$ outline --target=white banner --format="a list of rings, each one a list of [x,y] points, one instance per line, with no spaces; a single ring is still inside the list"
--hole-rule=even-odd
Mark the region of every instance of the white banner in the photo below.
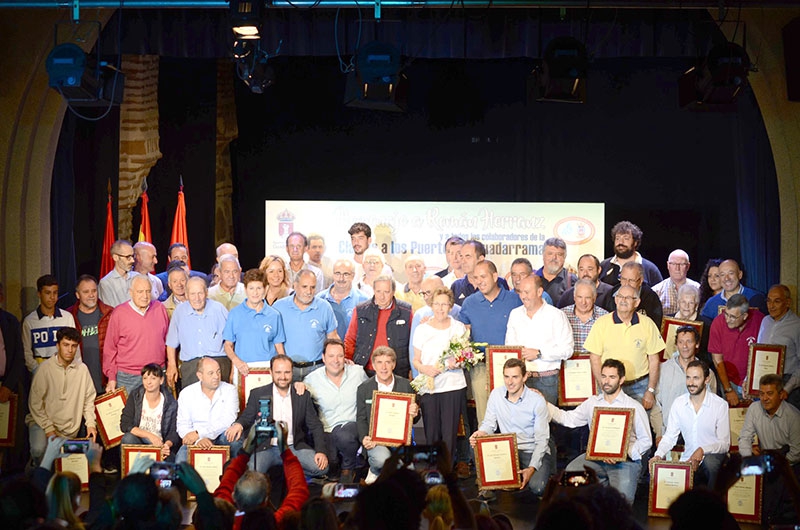
[[[520,257],[529,259],[535,270],[542,266],[543,241],[555,235],[567,242],[567,267],[577,268],[577,260],[582,254],[590,253],[603,260],[604,234],[604,203],[490,203],[444,202],[276,201],[267,200],[265,211],[265,254],[286,255],[285,241],[290,232],[297,231],[307,235],[314,233],[322,235],[326,244],[326,256],[332,258],[353,256],[348,230],[354,222],[364,222],[372,228],[372,245],[379,249],[400,280],[404,280],[403,261],[411,254],[422,256],[429,274],[447,267],[443,242],[452,235],[458,235],[465,239],[478,239],[487,247],[487,258],[495,263],[501,276],[508,272],[513,259]]]

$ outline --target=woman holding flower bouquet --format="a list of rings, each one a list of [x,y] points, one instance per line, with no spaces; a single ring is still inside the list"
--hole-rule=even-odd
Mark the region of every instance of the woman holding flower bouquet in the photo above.
[[[469,349],[468,333],[464,325],[450,317],[449,313],[454,304],[454,296],[451,290],[445,287],[439,287],[432,293],[432,301],[433,317],[416,329],[413,346],[415,352],[413,364],[420,374],[411,384],[420,395],[426,443],[431,444],[441,440],[446,444],[450,454],[454,456],[460,414],[466,398],[466,380],[463,370],[464,362],[463,357],[457,354],[453,346],[463,340]]]

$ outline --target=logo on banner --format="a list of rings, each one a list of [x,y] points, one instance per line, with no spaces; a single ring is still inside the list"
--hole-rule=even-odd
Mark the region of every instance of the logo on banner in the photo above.
[[[292,212],[287,209],[285,209],[276,216],[278,220],[278,235],[282,237],[286,237],[294,231],[293,222],[296,217]]]
[[[562,239],[568,244],[579,245],[592,240],[596,232],[596,230],[592,222],[584,218],[575,216],[571,216],[560,220],[554,225],[554,234]]]

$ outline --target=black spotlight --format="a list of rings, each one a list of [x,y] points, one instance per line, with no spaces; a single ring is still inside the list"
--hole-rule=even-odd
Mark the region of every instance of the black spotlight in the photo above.
[[[586,81],[588,66],[588,58],[585,46],[579,41],[572,37],[563,36],[551,40],[546,47],[541,66],[534,69],[529,79],[529,97],[538,101],[551,101],[575,103],[584,103],[586,96]]]
[[[49,80],[49,86],[57,90],[71,106],[106,106],[111,104],[120,105],[123,98],[124,74],[111,66],[100,62],[98,58],[89,56],[76,44],[67,42],[55,46],[46,59],[46,68]]]
[[[687,107],[697,110],[705,107],[711,110],[724,110],[734,108],[738,96],[744,88],[748,87],[748,76],[751,65],[749,57],[744,48],[734,43],[726,42],[714,46],[703,60],[683,74],[679,81],[679,103],[681,107]]]
[[[374,41],[359,48],[356,54],[356,69],[347,76],[344,102],[346,106],[351,107],[400,112],[404,112],[407,107],[407,78],[401,71],[401,58],[399,50],[390,44]]]

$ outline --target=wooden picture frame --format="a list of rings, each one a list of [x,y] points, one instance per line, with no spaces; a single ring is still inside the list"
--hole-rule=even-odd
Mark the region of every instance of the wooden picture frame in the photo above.
[[[633,424],[634,409],[626,408],[595,407],[593,411],[586,454],[586,460],[608,460],[619,462],[627,460],[628,456],[628,445]]]
[[[480,489],[490,490],[495,489],[519,489],[521,485],[519,457],[516,434],[510,433],[477,437],[474,451],[476,462],[476,471]]]
[[[415,402],[415,394],[392,392],[383,392],[375,390],[373,392],[369,424],[369,435],[376,444],[391,447],[395,447],[411,444],[413,417],[409,413],[410,406]]]
[[[220,483],[221,476],[223,473],[225,463],[230,459],[230,446],[224,445],[220,445],[205,449],[195,446],[188,446],[188,456],[187,461],[198,473],[203,479],[206,485],[207,490],[212,493],[216,490]],[[190,495],[189,498],[193,499],[195,495]]]
[[[677,349],[675,343],[678,328],[684,326],[691,326],[697,329],[700,337],[702,337],[704,323],[701,321],[693,321],[664,316],[662,320],[660,332],[665,344],[665,348],[662,352],[661,357],[661,361],[663,362],[669,359]]]
[[[691,464],[687,462],[656,461],[650,464],[650,474],[648,504],[648,516],[661,517],[669,517],[668,508],[678,496],[692,488],[693,484],[693,472]]]
[[[0,403],[0,447],[13,447],[15,444],[19,398],[16,394],[10,394],[9,399],[6,403]]]
[[[96,398],[94,403],[98,433],[100,436],[103,446],[107,449],[120,445],[122,438],[124,434],[121,430],[120,423],[121,415],[127,401],[127,392],[124,387],[120,387],[113,391],[102,395]]]
[[[783,375],[786,351],[786,345],[756,343],[751,345],[749,349],[747,369],[746,388],[741,389],[744,396],[758,397],[759,393],[759,382],[762,376],[769,374]]]
[[[76,474],[79,478],[81,482],[81,492],[89,491],[89,481],[90,471],[88,458],[86,453],[69,453],[55,460],[55,468],[56,472],[71,472]],[[82,439],[66,440],[65,445],[72,441],[84,441],[88,439],[84,438]],[[63,446],[62,451],[63,454]]]
[[[120,444],[121,460],[120,475],[122,479],[129,474],[131,466],[139,454],[143,454],[152,457],[155,462],[162,461],[161,454],[161,448],[145,444]]]
[[[248,369],[248,376],[238,373],[238,389],[240,404],[240,410],[244,410],[248,398],[250,393],[254,388],[258,388],[272,383],[271,368],[263,367],[253,367]]]
[[[558,406],[577,406],[593,395],[597,394],[597,382],[592,373],[591,364],[591,355],[575,353],[570,359],[563,360],[559,375],[558,402]]]
[[[729,488],[726,494],[726,499],[728,510],[737,522],[756,524],[760,525],[762,516],[763,500],[762,475],[744,475]]]
[[[493,345],[486,348],[486,360],[488,372],[488,376],[489,392],[500,386],[504,386],[503,371],[503,367],[506,361],[510,358],[515,358],[522,359],[522,346],[515,346]]]

